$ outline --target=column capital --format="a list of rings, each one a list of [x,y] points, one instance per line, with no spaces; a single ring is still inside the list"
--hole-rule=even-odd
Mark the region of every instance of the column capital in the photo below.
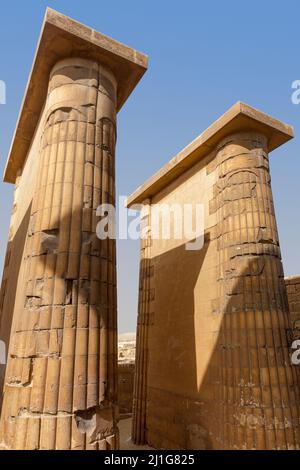
[[[39,40],[19,117],[4,174],[4,182],[15,183],[17,171],[22,168],[32,141],[47,94],[50,73],[55,64],[62,59],[70,57],[77,57],[96,61],[112,72],[118,83],[117,94],[117,111],[119,111],[147,69],[148,60],[147,56],[76,21],[52,9],[47,8]]]

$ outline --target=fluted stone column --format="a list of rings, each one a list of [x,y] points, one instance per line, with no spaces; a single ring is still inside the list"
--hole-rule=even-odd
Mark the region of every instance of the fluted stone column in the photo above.
[[[133,409],[132,438],[134,443],[141,446],[147,442],[146,431],[147,386],[148,350],[148,328],[151,317],[150,306],[153,299],[153,292],[151,280],[153,273],[153,268],[150,256],[151,238],[151,200],[144,200],[141,213],[141,221],[142,235],[140,251],[140,266],[139,289],[138,312],[137,328],[136,347],[136,364],[133,395]]]
[[[31,209],[31,221],[26,242],[26,255],[24,261],[28,275],[24,308],[16,313],[7,366],[1,422],[1,442],[7,449],[117,449],[118,437],[116,404],[117,372],[116,268],[115,240],[100,241],[96,235],[96,209],[102,203],[115,203],[116,84],[113,74],[99,63],[79,58],[69,58],[58,62],[51,71],[39,155],[39,171]]]
[[[212,425],[210,430],[216,438],[217,446],[224,449],[298,449],[300,444],[299,425],[299,383],[296,368],[291,364],[289,336],[291,326],[271,189],[266,136],[254,132],[234,134],[221,141],[217,148],[216,165],[218,180],[213,192],[215,196],[211,203],[211,209],[216,209],[218,222],[219,286],[219,310],[223,318],[214,358],[215,375],[210,377],[212,390],[216,388],[215,396],[219,397],[215,404],[215,413],[211,409]]]

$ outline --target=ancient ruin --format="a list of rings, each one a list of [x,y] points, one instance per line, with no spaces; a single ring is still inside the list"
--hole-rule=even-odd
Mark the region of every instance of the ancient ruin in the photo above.
[[[293,138],[293,128],[239,101],[128,198],[128,207],[140,206],[142,227],[138,322],[135,360],[135,339],[128,335],[118,344],[117,327],[116,242],[112,237],[104,240],[97,237],[98,207],[106,202],[115,206],[115,172],[116,116],[147,69],[147,56],[48,8],[5,171],[4,181],[16,185],[0,297],[0,342],[8,346],[7,365],[0,364],[0,407],[0,448],[11,450],[112,450],[120,448],[118,420],[126,435],[123,449],[160,449],[300,449],[300,368],[291,361],[291,343],[300,337],[300,277],[284,278],[271,186],[268,154]],[[171,237],[154,236],[165,216],[155,220],[156,209],[191,206],[195,214],[199,205],[203,208],[203,233],[181,237],[172,236],[179,224],[178,212],[170,214]],[[131,443],[129,430],[131,412],[133,416]]]
[[[4,388],[0,430],[0,446],[6,449],[118,449],[117,404],[117,329],[116,298],[116,254],[115,239],[99,240],[96,235],[96,209],[102,203],[115,204],[115,167],[116,115],[147,69],[147,57],[132,49],[48,8],[5,172],[5,181],[16,185],[12,218],[1,293],[1,338],[9,347],[6,372],[1,370],[1,384]]]
[[[245,104],[238,102],[219,119],[128,198],[128,207],[142,204],[142,225],[144,236],[141,242],[141,256],[136,369],[134,391],[133,441],[137,444],[144,444],[163,449],[300,449],[299,412],[300,397],[299,367],[292,365],[290,355],[292,332],[272,196],[268,154],[293,137],[293,128]],[[193,204],[197,202],[204,205],[204,246],[201,250],[189,251],[182,239],[152,237],[154,207],[165,204]],[[288,294],[298,296],[299,287],[287,280]]]
[[[300,339],[300,276],[290,276],[285,279],[285,281],[287,292],[289,304],[290,313],[293,332],[293,339]]]

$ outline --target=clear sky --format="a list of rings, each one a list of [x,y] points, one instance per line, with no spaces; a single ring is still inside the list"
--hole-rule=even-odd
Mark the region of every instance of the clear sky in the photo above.
[[[291,83],[300,78],[299,35],[300,1],[253,0],[249,2],[227,0],[223,1],[129,0],[94,0],[76,1],[12,0],[1,2],[0,55],[0,80],[5,80],[7,87],[7,105],[0,105],[0,165],[3,170],[38,38],[46,6],[54,8],[112,37],[149,55],[149,70],[120,113],[118,118],[117,185],[119,194],[129,194],[157,170],[239,99],[295,126],[296,139],[271,154],[271,166],[274,196],[285,271],[286,275],[300,274],[300,252],[298,244],[300,232],[299,208],[300,184],[299,180],[300,168],[300,107],[291,103]],[[123,241],[118,243],[119,332],[134,331],[136,322],[138,280],[139,242]],[[0,227],[0,265],[2,269],[7,237],[12,199],[12,186],[0,183],[1,222]]]

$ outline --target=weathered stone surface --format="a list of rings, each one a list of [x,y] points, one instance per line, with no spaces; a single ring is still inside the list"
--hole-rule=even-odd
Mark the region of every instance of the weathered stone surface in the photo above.
[[[20,115],[5,172],[5,181],[14,183],[17,176],[18,170],[22,168],[40,118],[40,113],[47,95],[49,74],[57,62],[68,57],[76,57],[91,60],[96,63],[101,63],[104,68],[112,72],[118,83],[116,94],[116,107],[119,111],[147,69],[148,60],[147,56],[76,21],[51,9],[47,8],[42,30],[26,91]],[[85,90],[80,86],[82,82],[79,71],[74,77],[78,85],[78,93]],[[95,71],[91,71],[91,75],[87,78],[91,87],[95,84]],[[104,85],[104,93],[109,95],[109,91]],[[71,81],[67,78],[63,78],[66,85]],[[90,92],[95,93],[95,88]],[[54,80],[52,86],[56,86]]]
[[[132,413],[133,397],[134,378],[135,364],[133,363],[118,363],[118,399],[120,418],[126,417]]]
[[[300,403],[299,369],[291,364],[291,325],[273,204],[267,153],[291,138],[293,133],[291,128],[246,105],[238,103],[159,172],[128,198],[128,206],[142,202],[150,229],[148,238],[141,241],[140,283],[134,396],[133,439],[136,444],[146,444],[161,449],[300,449],[299,407]],[[155,204],[182,204],[196,202],[204,204],[205,236],[204,248],[197,251],[187,251],[184,242],[173,237],[167,240],[151,236],[151,222]]]
[[[0,427],[0,446],[9,449],[106,450],[118,448],[117,357],[116,249],[114,239],[101,240],[96,237],[96,209],[102,203],[115,204],[115,170],[116,114],[146,68],[146,57],[53,11],[48,9],[40,42],[5,175],[6,181],[16,181],[16,192],[1,297],[1,336],[7,343],[10,336]]]
[[[291,276],[286,278],[285,277],[285,281],[287,292],[289,305],[292,327],[293,331],[293,335],[295,339],[300,339],[300,276]]]
[[[123,334],[119,334],[118,339],[118,360],[119,364],[134,364],[135,362],[136,346],[136,333],[125,333]]]

